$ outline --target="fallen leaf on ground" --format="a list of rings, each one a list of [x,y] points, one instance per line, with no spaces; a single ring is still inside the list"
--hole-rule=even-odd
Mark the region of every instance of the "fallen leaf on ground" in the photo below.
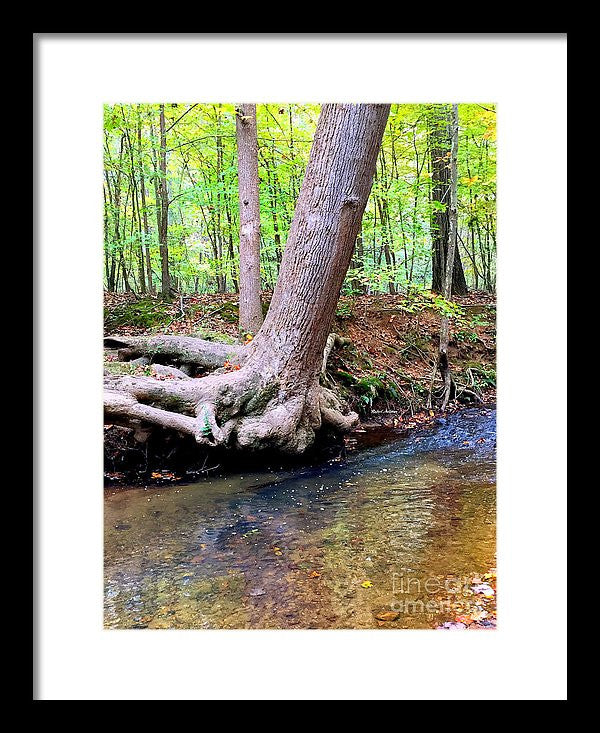
[[[376,615],[375,617],[378,621],[387,622],[393,621],[397,620],[401,613],[397,612],[390,611],[388,612],[383,612]]]
[[[495,594],[494,590],[486,582],[481,584],[472,586],[472,589],[474,593],[482,595],[485,597],[493,597]]]
[[[456,617],[456,622],[458,623],[462,623],[466,625],[472,624],[475,619],[474,620],[471,616],[461,615]]]
[[[373,586],[373,584],[371,581],[367,580],[361,583],[361,587],[365,588],[369,588]]]

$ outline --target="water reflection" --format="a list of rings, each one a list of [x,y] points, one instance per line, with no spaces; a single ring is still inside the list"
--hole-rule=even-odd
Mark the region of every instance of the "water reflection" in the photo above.
[[[291,473],[257,473],[213,479],[179,487],[107,491],[105,505],[105,626],[113,628],[376,628],[376,613],[402,608],[397,620],[387,626],[399,628],[429,628],[450,617],[443,603],[449,595],[446,580],[485,572],[495,564],[495,410],[481,408],[454,415],[425,434],[358,453],[343,462]]]

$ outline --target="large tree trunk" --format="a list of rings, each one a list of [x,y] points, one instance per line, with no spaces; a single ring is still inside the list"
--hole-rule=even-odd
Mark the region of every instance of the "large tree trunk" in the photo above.
[[[450,111],[447,105],[432,105],[430,124],[430,147],[433,190],[431,199],[441,205],[434,208],[431,219],[432,239],[432,291],[439,293],[443,291],[449,240],[450,224],[449,208],[450,204],[450,136],[449,131]],[[465,295],[468,290],[458,248],[455,253],[452,275],[452,288],[455,295]]]
[[[240,331],[248,331],[255,335],[263,323],[263,316],[261,300],[260,257],[260,224],[256,104],[240,104],[236,109],[236,133],[238,156],[238,176],[240,233],[239,256],[240,273],[239,278],[239,323]]]
[[[107,377],[110,419],[142,420],[168,426],[170,410],[194,418],[194,422],[185,421],[181,432],[191,432],[200,444],[218,444],[247,449],[274,449],[293,454],[303,453],[312,443],[318,430],[325,424],[341,431],[348,431],[359,420],[354,413],[345,414],[335,394],[319,384],[324,352],[341,286],[348,268],[372,182],[376,159],[389,111],[389,104],[325,104],[322,109],[271,305],[262,327],[252,342],[242,348],[241,367],[229,373],[213,374],[200,379],[158,381],[150,377]],[[155,408],[158,412],[138,410],[140,404]]]

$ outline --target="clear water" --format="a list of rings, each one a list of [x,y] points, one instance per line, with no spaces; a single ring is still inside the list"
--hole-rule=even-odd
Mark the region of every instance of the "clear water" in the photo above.
[[[419,435],[365,450],[339,462],[292,472],[243,474],[166,488],[105,490],[105,627],[110,628],[351,628],[431,628],[456,616],[451,606],[463,591],[466,579],[495,567],[495,409],[474,409],[458,413]],[[377,615],[394,611],[398,616],[382,624]]]

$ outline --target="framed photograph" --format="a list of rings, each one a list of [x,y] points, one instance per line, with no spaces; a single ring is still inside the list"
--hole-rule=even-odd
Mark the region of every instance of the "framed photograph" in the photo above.
[[[566,595],[554,585],[566,566],[564,507],[566,495],[564,349],[554,345],[552,375],[542,366],[548,343],[565,336],[566,34],[116,34],[34,34],[36,203],[38,456],[36,493],[36,699],[566,699]],[[554,595],[551,619],[541,593],[531,594],[531,584]]]

